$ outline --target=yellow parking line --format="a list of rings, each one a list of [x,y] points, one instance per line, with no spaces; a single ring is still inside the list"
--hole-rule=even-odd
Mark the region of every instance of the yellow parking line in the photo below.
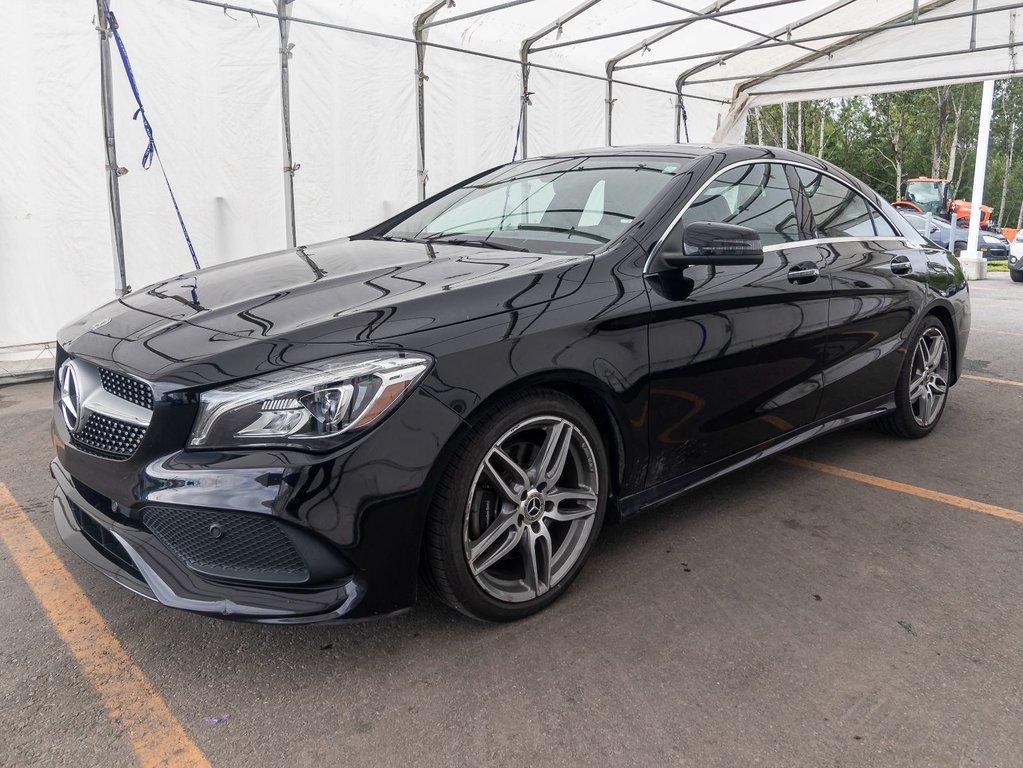
[[[200,768],[209,764],[203,753],[190,738],[141,670],[133,661],[86,595],[4,485],[0,482],[0,538],[54,627],[103,701],[110,719],[129,739],[143,768],[154,766]]]
[[[793,465],[857,481],[866,484],[947,504],[1001,518],[1023,523],[1023,513],[994,505],[899,482],[838,467],[808,460],[789,455],[779,456],[780,460]]]
[[[992,383],[1002,384],[1012,386],[1023,387],[1023,382],[1016,381],[993,377],[980,376],[972,374],[961,374],[960,378]]]
[[[975,331],[1021,337],[1023,337],[1023,333],[1006,331],[994,329],[973,326],[971,331]]]

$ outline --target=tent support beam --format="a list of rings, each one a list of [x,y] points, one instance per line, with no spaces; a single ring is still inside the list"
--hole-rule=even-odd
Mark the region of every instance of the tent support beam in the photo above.
[[[737,49],[732,53],[715,60],[698,64],[691,67],[679,76],[679,81],[692,83],[701,81],[692,81],[691,76],[721,64],[744,53],[764,47],[768,41],[763,39],[751,42]],[[823,18],[848,6],[856,0],[841,0],[827,7],[800,19],[794,23],[781,28],[772,33],[771,37],[776,38],[784,34],[789,34],[793,31]]]
[[[115,136],[111,61],[109,45],[109,29],[103,0],[97,0],[97,29],[100,45],[101,91],[102,120],[106,161],[108,201],[111,227],[115,283],[114,290],[115,296],[122,296],[131,290],[127,284],[121,211],[119,192],[119,178],[121,170],[117,163]]]
[[[895,57],[876,60],[848,62],[840,64],[823,65],[812,67],[801,67],[791,74],[801,74],[850,69],[859,67],[885,65],[954,56],[964,55],[975,52],[988,52],[1002,50],[1013,50],[1023,46],[1023,42],[1013,42],[1008,44],[980,46],[972,50],[968,49],[963,49]],[[755,74],[744,74],[724,77],[710,78],[688,81],[690,85],[710,84],[738,80],[750,79],[760,76]]]
[[[438,11],[449,4],[449,0],[435,0],[428,8],[415,17],[413,24],[413,37],[415,44],[415,73],[417,148],[417,191],[419,201],[425,200],[428,175],[426,170],[425,103],[425,82],[427,78],[424,70],[426,49],[425,38],[426,26]]]
[[[471,18],[531,2],[535,0],[508,0],[508,1],[489,7],[438,20],[430,21],[422,26],[426,29]]]
[[[691,13],[697,17],[660,31],[629,47],[607,61],[605,65],[606,79],[605,143],[609,148],[612,144],[612,117],[614,100],[613,91],[615,70],[622,61],[638,53],[648,50],[650,46],[688,27],[709,14],[718,12],[737,0],[715,0],[711,5],[698,12],[692,11],[670,3],[664,3],[676,9]],[[680,87],[676,82],[676,123],[680,120],[682,108],[682,96]],[[679,143],[680,127],[676,125],[676,143]],[[722,20],[722,24],[729,26],[739,26]],[[743,27],[738,28],[758,34]]]
[[[294,174],[298,167],[293,161],[291,127],[289,60],[291,56],[289,39],[290,29],[290,6],[296,0],[277,0],[280,43],[281,111],[282,119],[283,164],[284,180],[286,236],[286,247],[295,248],[297,243],[294,189]]]
[[[526,159],[528,155],[528,109],[529,103],[528,78],[530,66],[529,56],[535,43],[552,32],[561,29],[563,25],[598,4],[601,0],[583,0],[585,1],[554,21],[546,25],[532,35],[524,39],[520,46],[520,61],[522,84],[520,128],[520,146],[522,159]]]
[[[414,37],[381,32],[307,18],[292,16],[289,20],[295,24],[302,24],[380,39],[412,44],[417,43]],[[255,17],[278,19],[280,15],[273,11],[216,0],[180,0],[221,10],[235,11]],[[424,47],[447,51],[466,56],[515,64],[520,64],[519,59],[440,43],[429,42],[424,39],[421,43]],[[593,80],[604,81],[603,75],[544,64],[530,63],[531,68]],[[619,81],[621,84],[656,93],[675,95],[673,90],[633,82]],[[719,104],[730,104],[729,100],[687,93],[688,98]]]
[[[986,279],[987,263],[978,251],[980,220],[984,189],[989,144],[994,88],[994,80],[986,80],[983,85],[977,143],[967,247],[959,258],[968,280]]]
[[[1018,10],[1019,5],[1002,5],[995,7],[950,13],[939,16],[926,16],[919,18],[915,23],[912,19],[912,11],[906,14],[907,20],[903,22],[881,24],[874,26],[813,35],[782,42],[764,41],[757,47],[765,49],[797,44],[803,44],[867,34],[874,34],[892,30],[989,14]],[[663,64],[707,59],[712,57],[716,59],[734,53],[736,49],[723,49],[624,65],[618,68],[624,70]],[[194,2],[200,2],[203,0],[190,0]]]
[[[890,80],[886,81],[841,84],[836,90],[842,92],[850,90],[876,88],[902,90],[911,90],[921,87],[929,87],[925,84],[953,84],[976,82],[991,79],[998,79],[1020,77],[1019,72],[1012,70],[999,70],[995,71],[966,73],[943,77],[928,76],[919,78]],[[828,90],[819,86],[813,86],[804,88],[759,91],[748,94],[752,96],[777,96],[787,94],[811,93]],[[901,85],[908,87],[900,89],[895,87]]]
[[[760,83],[797,70],[804,65],[826,57],[830,58],[834,53],[873,36],[876,32],[869,30],[851,31],[848,36],[814,53],[769,71],[765,74],[745,82],[737,88],[736,92],[741,93]],[[878,26],[876,30],[885,30],[923,23],[926,19],[913,22],[914,10],[893,17],[883,24]],[[928,11],[940,8],[955,1],[953,0],[931,0],[926,9]]]
[[[575,40],[554,43],[536,48],[535,52],[550,50],[622,36],[674,26],[688,21],[713,20],[718,21],[720,17],[783,6],[804,1],[802,0],[767,0],[769,1],[746,6],[742,8],[702,14],[696,14],[688,19],[680,19],[618,30]]]

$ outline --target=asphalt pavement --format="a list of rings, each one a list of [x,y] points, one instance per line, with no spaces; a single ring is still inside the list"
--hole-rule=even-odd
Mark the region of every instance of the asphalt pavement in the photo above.
[[[93,571],[58,543],[51,514],[50,383],[44,382],[0,388],[0,480],[13,498],[0,517],[12,521],[20,509],[64,565],[60,568],[36,554],[15,556],[17,541],[0,550],[0,765],[144,766],[177,759],[140,749],[144,727],[110,703],[120,694],[169,715],[179,726],[164,743],[186,740],[213,766],[700,766],[1023,766],[1023,359],[1023,287],[997,274],[971,287],[974,315],[965,376],[954,389],[941,426],[928,439],[907,443],[862,426],[826,437],[793,453],[799,464],[773,458],[624,524],[606,528],[589,564],[563,599],[537,617],[511,625],[484,625],[462,618],[424,595],[412,611],[396,618],[343,626],[283,628],[228,623],[165,609],[129,593]],[[105,649],[96,663],[83,663],[68,617],[82,616],[82,601],[99,613],[91,628],[120,646],[145,683],[103,685]],[[43,595],[29,586],[65,569],[87,597]]]

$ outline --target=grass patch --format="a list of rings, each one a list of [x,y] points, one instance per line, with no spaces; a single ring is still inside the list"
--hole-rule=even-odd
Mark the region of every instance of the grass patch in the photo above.
[[[1008,272],[1008,260],[989,260],[987,263],[987,268],[989,272]]]

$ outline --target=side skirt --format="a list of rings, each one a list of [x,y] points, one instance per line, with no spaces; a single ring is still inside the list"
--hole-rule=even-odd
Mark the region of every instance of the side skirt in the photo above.
[[[822,435],[859,423],[876,418],[895,408],[894,394],[889,394],[858,406],[828,419],[812,423],[794,432],[766,442],[673,479],[620,499],[617,504],[621,519],[626,519],[650,508],[670,501],[732,472],[789,450]]]

